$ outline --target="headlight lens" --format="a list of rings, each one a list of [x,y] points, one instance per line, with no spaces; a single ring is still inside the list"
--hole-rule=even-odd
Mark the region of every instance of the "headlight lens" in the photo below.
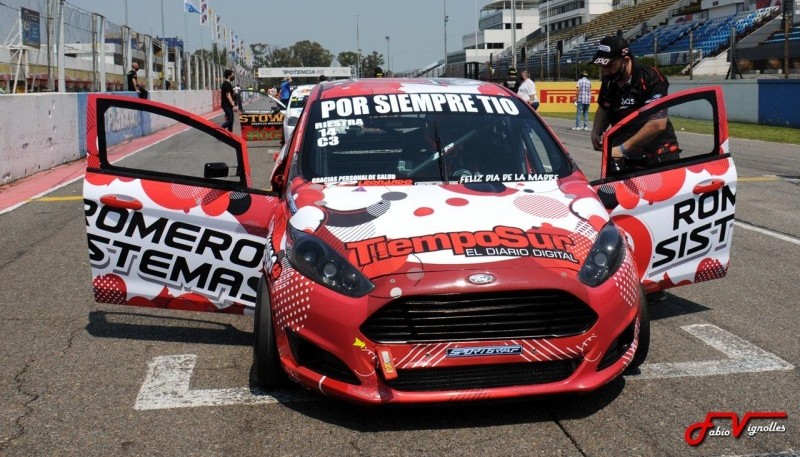
[[[292,127],[296,126],[297,122],[299,118],[297,117],[291,116],[293,117],[289,117],[287,121],[287,125]]]
[[[622,237],[613,222],[608,222],[601,230],[588,255],[586,260],[579,273],[578,278],[585,284],[591,287],[595,287],[601,284],[617,271],[625,258],[625,246]]]
[[[365,277],[329,246],[317,237],[289,226],[289,240],[292,246],[288,247],[288,258],[293,267],[304,275],[318,283],[342,294],[352,297],[361,297],[373,290],[375,286]]]

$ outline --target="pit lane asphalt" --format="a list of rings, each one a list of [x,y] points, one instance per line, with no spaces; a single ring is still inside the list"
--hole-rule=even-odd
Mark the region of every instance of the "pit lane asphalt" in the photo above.
[[[133,408],[151,359],[163,355],[195,354],[198,361],[191,380],[191,389],[241,388],[248,385],[252,320],[248,317],[150,310],[93,303],[79,181],[0,216],[0,419],[0,456],[166,455],[485,456],[731,455],[770,454],[800,449],[800,377],[797,370],[644,380],[626,376],[589,395],[555,397],[510,403],[409,408],[364,408],[309,394],[294,386],[287,391],[306,401],[253,405],[214,406],[139,411]],[[728,278],[671,290],[666,300],[651,308],[653,337],[648,363],[703,361],[724,358],[718,351],[689,335],[681,326],[710,323],[796,366],[800,366],[800,318],[798,312],[800,245],[737,226],[734,231],[731,267]],[[731,148],[740,178],[737,190],[737,220],[796,238],[800,237],[800,185],[795,179],[800,172],[800,146],[731,139]],[[712,412],[787,411],[786,432],[733,437],[709,437],[697,448],[686,445],[683,431]],[[588,131],[569,131],[572,121],[548,120],[590,180],[599,175],[599,154],[591,150]],[[275,149],[253,148],[250,153],[268,161]]]

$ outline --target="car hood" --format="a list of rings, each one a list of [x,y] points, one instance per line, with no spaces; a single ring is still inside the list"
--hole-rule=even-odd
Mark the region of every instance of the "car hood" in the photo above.
[[[409,185],[401,180],[365,180],[326,185],[294,180],[289,190],[290,226],[321,238],[370,278],[388,274],[419,271],[440,271],[473,268],[529,268],[534,267],[579,269],[600,230],[609,219],[608,213],[586,180],[572,179],[518,182],[488,182],[468,184]]]

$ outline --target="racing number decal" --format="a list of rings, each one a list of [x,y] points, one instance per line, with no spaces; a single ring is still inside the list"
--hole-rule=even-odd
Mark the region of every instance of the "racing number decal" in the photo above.
[[[317,143],[318,147],[335,146],[339,144],[339,138],[337,132],[335,128],[329,128],[325,129],[320,129],[320,138],[318,138]]]

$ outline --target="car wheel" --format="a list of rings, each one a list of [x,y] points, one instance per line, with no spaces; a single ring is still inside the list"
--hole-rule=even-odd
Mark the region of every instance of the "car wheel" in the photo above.
[[[254,323],[253,362],[251,373],[252,383],[257,387],[268,389],[286,385],[287,377],[281,366],[273,324],[268,288],[265,280],[262,278],[258,286]]]
[[[637,349],[631,362],[628,369],[633,369],[638,367],[644,363],[648,354],[650,342],[650,330],[649,307],[648,302],[642,294],[640,302],[641,302],[639,334],[639,339]]]

